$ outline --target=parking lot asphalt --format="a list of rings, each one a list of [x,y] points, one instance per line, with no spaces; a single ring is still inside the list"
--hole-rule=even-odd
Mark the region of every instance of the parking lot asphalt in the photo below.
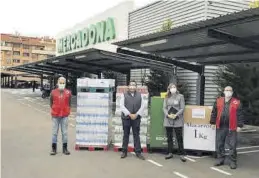
[[[167,178],[216,178],[221,177],[248,178],[259,178],[259,146],[255,145],[241,145],[238,149],[238,169],[232,171],[227,165],[220,167],[213,167],[214,158],[207,156],[200,157],[192,156],[187,156],[188,162],[182,163],[177,156],[170,160],[165,160],[164,155],[157,153],[149,154],[145,154],[146,160],[144,161],[137,159],[134,154],[129,154],[129,157],[124,160],[120,159],[120,154],[112,151],[74,151],[75,139],[76,100],[74,97],[72,113],[69,119],[69,148],[72,155],[66,156],[61,153],[61,143],[58,147],[59,153],[55,156],[49,156],[51,137],[51,121],[49,103],[49,99],[42,99],[38,90],[33,93],[31,89],[1,89],[1,118],[2,161],[1,170],[3,178],[12,178],[16,177],[23,178],[41,178],[50,177],[75,178],[85,176],[93,178],[144,178],[155,178],[160,177]],[[62,140],[59,136],[59,144]]]

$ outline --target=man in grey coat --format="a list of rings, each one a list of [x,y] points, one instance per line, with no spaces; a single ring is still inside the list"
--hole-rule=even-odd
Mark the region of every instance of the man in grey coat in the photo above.
[[[136,91],[137,87],[137,83],[135,81],[131,81],[129,84],[128,91],[122,95],[120,103],[120,107],[122,112],[122,119],[123,129],[124,133],[123,138],[122,153],[121,158],[126,158],[127,156],[128,145],[130,133],[130,128],[132,127],[133,134],[134,140],[134,144],[136,156],[140,159],[145,160],[144,156],[141,154],[141,150],[140,135],[139,137],[140,131],[140,124],[144,109],[143,99],[140,93]]]

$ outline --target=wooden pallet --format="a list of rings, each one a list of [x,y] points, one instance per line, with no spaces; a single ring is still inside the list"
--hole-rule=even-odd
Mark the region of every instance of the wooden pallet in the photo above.
[[[96,151],[108,151],[108,146],[93,146],[79,145],[76,144],[75,146],[75,150],[81,150]]]
[[[121,152],[122,151],[122,147],[114,146],[113,148],[114,152]],[[147,153],[148,151],[147,147],[142,147],[141,149],[143,153]],[[130,146],[128,148],[128,152],[134,152],[134,147]]]

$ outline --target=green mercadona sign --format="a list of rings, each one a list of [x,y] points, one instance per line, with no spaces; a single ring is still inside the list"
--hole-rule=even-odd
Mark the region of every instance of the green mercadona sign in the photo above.
[[[114,20],[113,18],[108,18],[104,21],[102,21],[95,24],[93,24],[88,27],[71,34],[63,37],[57,40],[58,53],[65,53],[72,52],[72,51],[86,48],[91,45],[93,45],[107,41],[108,41],[112,40],[116,38],[116,34]]]

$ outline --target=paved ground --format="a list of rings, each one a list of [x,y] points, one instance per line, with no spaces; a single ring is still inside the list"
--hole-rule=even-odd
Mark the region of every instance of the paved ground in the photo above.
[[[181,163],[176,155],[174,159],[166,161],[163,155],[157,154],[146,154],[147,160],[143,161],[136,159],[134,155],[130,155],[128,159],[122,160],[119,158],[119,154],[112,151],[104,152],[100,151],[96,152],[80,151],[74,151],[74,146],[75,134],[74,130],[75,123],[74,116],[70,117],[69,138],[69,148],[71,152],[70,157],[60,154],[61,148],[59,145],[59,154],[53,157],[49,156],[51,136],[51,122],[49,112],[49,103],[48,99],[41,99],[39,91],[32,93],[32,91],[27,89],[1,89],[1,95],[2,141],[2,177],[5,178],[44,178],[48,177],[55,178],[79,178],[86,176],[93,178],[133,178],[155,178],[159,177],[168,178],[216,178],[221,177],[248,178],[258,178],[259,172],[259,146],[242,145],[238,150],[239,156],[238,162],[240,167],[236,170],[230,170],[227,165],[216,169],[212,166],[215,159],[208,157],[188,157],[189,161],[186,163]]]

